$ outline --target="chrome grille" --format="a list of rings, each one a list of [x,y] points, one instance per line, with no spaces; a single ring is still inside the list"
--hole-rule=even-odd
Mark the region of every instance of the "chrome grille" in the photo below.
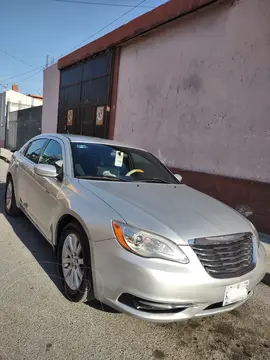
[[[252,270],[255,266],[253,259],[253,248],[252,233],[245,233],[243,234],[237,234],[218,238],[210,238],[196,239],[191,246],[208,274],[215,278],[228,278],[241,276]]]

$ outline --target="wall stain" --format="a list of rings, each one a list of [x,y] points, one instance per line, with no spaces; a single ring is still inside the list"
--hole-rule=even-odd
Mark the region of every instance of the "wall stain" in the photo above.
[[[202,87],[202,79],[196,74],[192,74],[190,75],[189,75],[184,79],[183,84],[184,90],[190,90],[196,92],[200,91]]]

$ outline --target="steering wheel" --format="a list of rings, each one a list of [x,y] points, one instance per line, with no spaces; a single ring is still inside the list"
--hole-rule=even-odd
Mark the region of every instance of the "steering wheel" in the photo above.
[[[134,169],[130,171],[124,176],[130,176],[134,174],[135,173],[144,173],[144,171],[140,169]]]

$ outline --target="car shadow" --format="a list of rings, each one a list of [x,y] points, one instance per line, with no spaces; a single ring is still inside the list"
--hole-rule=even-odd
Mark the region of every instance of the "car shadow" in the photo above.
[[[4,217],[11,227],[14,232],[27,249],[31,252],[35,259],[53,282],[58,289],[64,296],[61,278],[59,276],[57,268],[57,262],[55,254],[53,249],[47,241],[38,231],[26,216],[22,214],[16,217],[11,217],[7,216],[4,210],[4,203],[5,183],[1,182],[0,185],[0,212]],[[113,313],[117,312],[117,311],[102,303],[96,300],[87,303],[85,304],[93,308],[101,311]]]

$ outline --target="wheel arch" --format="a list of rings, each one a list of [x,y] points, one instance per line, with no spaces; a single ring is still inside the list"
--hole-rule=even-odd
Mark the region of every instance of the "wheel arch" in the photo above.
[[[91,238],[86,226],[82,220],[78,218],[75,214],[71,213],[68,213],[61,216],[56,225],[54,233],[53,246],[54,244],[55,251],[57,251],[57,247],[59,238],[62,231],[66,225],[72,222],[74,222],[78,224],[82,229],[86,235],[89,240]]]

